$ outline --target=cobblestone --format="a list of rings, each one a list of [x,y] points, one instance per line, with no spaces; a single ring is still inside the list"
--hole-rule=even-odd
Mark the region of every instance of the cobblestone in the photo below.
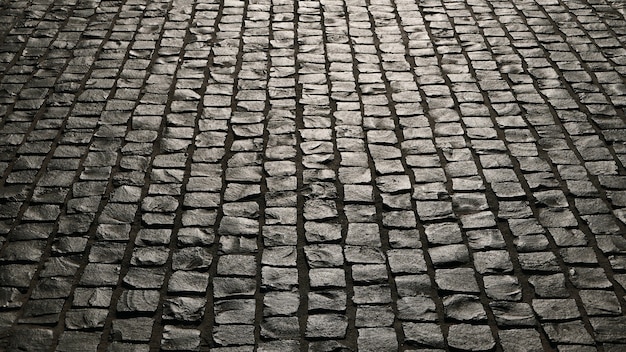
[[[0,3],[0,350],[14,351],[607,351],[625,351],[626,269],[626,26],[624,7],[619,1],[433,0],[154,0],[22,0]]]

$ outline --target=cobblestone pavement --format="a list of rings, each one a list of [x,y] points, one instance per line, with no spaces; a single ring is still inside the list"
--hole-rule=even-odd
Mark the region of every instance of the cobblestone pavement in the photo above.
[[[589,0],[1,0],[0,15],[0,350],[13,351],[466,351],[626,351],[626,26],[623,3]]]

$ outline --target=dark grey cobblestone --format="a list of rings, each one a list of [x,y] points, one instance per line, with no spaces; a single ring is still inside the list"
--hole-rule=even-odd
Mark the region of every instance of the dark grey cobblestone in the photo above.
[[[626,113],[626,25],[624,7],[619,1],[487,0],[254,0],[35,0],[0,2],[0,350],[15,351],[617,351],[626,350]]]

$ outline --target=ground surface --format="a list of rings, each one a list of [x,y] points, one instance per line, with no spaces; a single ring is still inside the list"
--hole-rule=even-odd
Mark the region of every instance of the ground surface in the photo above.
[[[626,113],[626,23],[619,4],[596,0],[243,0],[120,0],[4,0],[0,12],[0,350],[17,351],[405,351],[626,351]]]

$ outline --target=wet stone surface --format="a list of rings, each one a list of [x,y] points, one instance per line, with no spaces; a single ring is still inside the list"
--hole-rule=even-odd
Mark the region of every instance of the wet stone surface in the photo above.
[[[120,0],[0,1],[0,351],[321,351],[525,351],[626,351],[626,25],[624,6],[619,1],[487,0],[254,0]]]

